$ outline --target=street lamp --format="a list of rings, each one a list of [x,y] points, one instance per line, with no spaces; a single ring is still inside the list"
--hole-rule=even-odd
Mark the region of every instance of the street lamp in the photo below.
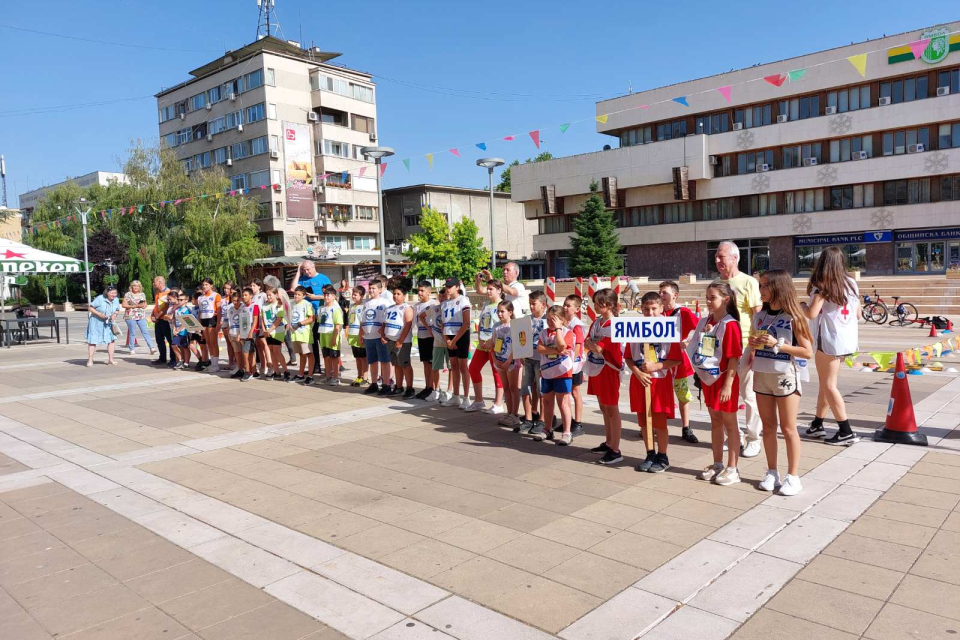
[[[487,169],[489,177],[489,192],[490,200],[489,204],[490,224],[491,272],[496,268],[496,257],[494,233],[494,206],[493,175],[494,169],[505,164],[504,158],[483,158],[477,160],[476,164]]]
[[[394,155],[394,149],[387,147],[363,147],[360,152],[365,156],[373,159],[376,165],[376,174],[378,202],[379,237],[381,272],[383,275],[387,275],[384,223],[383,199],[381,185],[381,163],[383,158]]]
[[[87,219],[88,215],[92,210],[85,198],[80,198],[78,202],[75,206],[77,212],[81,217],[83,234],[84,254],[84,266],[86,282],[88,309],[88,315],[90,315],[90,309],[92,305],[91,296],[90,269],[89,270],[88,248],[87,225]],[[85,206],[86,210],[80,208]]]

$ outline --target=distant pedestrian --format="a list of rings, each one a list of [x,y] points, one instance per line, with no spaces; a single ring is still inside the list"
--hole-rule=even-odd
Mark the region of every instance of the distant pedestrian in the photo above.
[[[131,282],[129,291],[125,293],[121,306],[125,310],[124,317],[127,328],[127,346],[131,355],[135,353],[136,330],[139,330],[152,355],[156,353],[156,349],[147,329],[147,325],[145,317],[147,304],[142,285],[138,279]]]
[[[103,294],[98,296],[91,304],[89,311],[88,325],[86,332],[86,341],[88,345],[88,356],[87,367],[93,366],[93,358],[98,345],[107,345],[108,357],[108,365],[114,365],[114,355],[116,336],[114,331],[116,318],[120,310],[120,303],[117,299],[117,288],[111,285],[106,288]]]
[[[170,289],[166,285],[164,276],[156,276],[153,281],[154,303],[151,318],[155,325],[155,335],[159,358],[152,363],[161,365],[168,364],[167,357],[167,349],[168,343],[172,352],[168,366],[172,367],[177,363],[177,358],[173,348],[171,326],[166,313]]]

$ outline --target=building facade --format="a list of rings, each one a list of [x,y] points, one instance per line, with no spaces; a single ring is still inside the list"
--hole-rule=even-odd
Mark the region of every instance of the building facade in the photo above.
[[[430,207],[445,215],[448,221],[452,225],[466,218],[474,220],[485,247],[490,248],[490,196],[487,190],[424,184],[389,189],[384,191],[385,225],[385,237],[389,246],[401,247],[410,236],[421,231],[419,224],[422,208]],[[510,194],[494,192],[494,213],[495,249],[498,255],[498,265],[508,260],[517,262],[521,269],[521,279],[537,279],[543,277],[543,259],[533,251],[533,239],[537,232],[537,220],[524,218],[524,205],[511,200]]]
[[[189,172],[220,166],[231,180],[231,189],[253,189],[247,196],[259,199],[258,224],[262,241],[270,246],[274,256],[330,255],[349,262],[378,248],[378,222],[375,167],[359,151],[376,143],[376,88],[369,74],[328,63],[339,54],[310,49],[270,36],[227,54],[191,72],[192,79],[157,94],[160,136],[163,144],[174,149]]]
[[[960,264],[960,21],[607,100],[596,104],[597,131],[617,138],[620,148],[512,167],[512,199],[524,204],[526,217],[539,222],[533,248],[547,253],[549,275],[565,277],[572,219],[596,182],[616,220],[629,274],[671,277],[686,272],[708,277],[714,273],[713,256],[720,240],[733,239],[741,248],[741,270],[751,272],[780,267],[798,275],[808,273],[823,246],[842,246],[850,265],[870,274],[942,273],[950,266]],[[930,40],[917,60],[909,43]],[[863,75],[849,59],[865,63]]]
[[[86,188],[95,184],[106,186],[112,182],[126,183],[128,180],[125,174],[118,172],[95,171],[90,173],[72,178],[23,193],[18,196],[20,210],[24,225],[28,225],[31,216],[40,200],[49,192],[63,185],[72,183],[82,188]]]

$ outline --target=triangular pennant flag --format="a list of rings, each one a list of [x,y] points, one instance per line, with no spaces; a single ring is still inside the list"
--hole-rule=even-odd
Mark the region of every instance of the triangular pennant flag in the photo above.
[[[358,177],[363,177],[365,174],[367,167],[365,166],[363,167],[361,167],[359,171]]]
[[[913,54],[915,59],[920,59],[924,51],[925,51],[931,40],[929,38],[925,38],[920,40],[909,43],[908,47],[909,46]]]
[[[779,87],[783,84],[787,77],[780,74],[777,74],[764,77],[763,80],[774,86]]]
[[[404,165],[409,172],[410,169],[410,159],[408,158],[404,158],[402,161]]]
[[[570,127],[570,123],[569,123],[559,125],[560,133],[565,133],[568,128]]]
[[[732,86],[728,85],[729,86],[718,87],[717,90],[724,97],[728,104],[732,103],[731,102],[731,98]]]
[[[867,54],[860,54],[848,57],[847,59],[855,68],[862,77],[865,77],[866,73]]]
[[[432,170],[434,161],[434,154],[430,153],[426,155],[426,159],[427,159],[430,170]]]
[[[539,149],[540,147],[540,130],[532,130],[528,134],[535,145]]]
[[[875,361],[879,365],[880,369],[887,369],[893,361],[896,354],[893,352],[870,352],[869,354]]]
[[[939,342],[933,345],[933,348],[934,356],[939,358],[941,356],[943,349],[943,344]]]
[[[511,141],[515,140],[515,136],[511,135],[503,137],[503,140],[507,141]]]
[[[379,174],[381,179],[385,172],[387,167],[387,163],[383,163],[380,165]]]
[[[448,151],[451,153],[451,154],[457,157],[461,157],[459,150],[457,148],[453,148]]]
[[[806,72],[806,69],[795,69],[797,70],[792,70],[788,72],[790,83],[798,80],[804,76]]]
[[[688,101],[686,96],[679,96],[681,97],[676,97],[671,100],[673,101],[684,106],[689,107]]]
[[[859,353],[853,353],[845,357],[845,362],[849,368],[853,368],[857,357]]]
[[[477,143],[475,146],[481,150],[486,151],[487,148],[486,143]]]
[[[608,114],[605,114],[597,116],[596,115],[595,120],[599,123],[604,124],[607,122],[608,118]]]

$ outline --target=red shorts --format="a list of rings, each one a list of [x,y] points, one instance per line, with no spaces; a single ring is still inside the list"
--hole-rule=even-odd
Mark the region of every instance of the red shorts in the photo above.
[[[662,414],[668,419],[675,418],[674,411],[675,400],[671,376],[666,378],[653,378],[651,388],[651,412],[655,414]],[[642,418],[646,413],[646,407],[645,388],[635,376],[631,375],[629,390],[630,398],[630,410]]]
[[[710,409],[724,413],[737,413],[739,405],[739,376],[735,376],[732,387],[730,399],[723,404],[720,400],[720,395],[723,385],[722,378],[718,379],[713,385],[702,384],[703,398],[704,404]]]
[[[611,367],[605,366],[601,373],[595,376],[589,377],[587,394],[596,396],[599,403],[605,405],[618,405],[620,396],[620,374]]]

